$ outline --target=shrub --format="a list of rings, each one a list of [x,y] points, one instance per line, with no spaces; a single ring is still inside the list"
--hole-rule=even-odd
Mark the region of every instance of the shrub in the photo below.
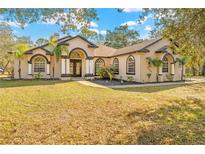
[[[127,80],[128,82],[132,82],[134,80],[132,76],[127,76]]]
[[[110,81],[111,79],[112,81],[114,73],[114,69],[111,67],[102,67],[98,69],[97,74],[99,77],[100,75],[100,78],[104,79],[108,79],[108,77]]]
[[[151,73],[147,73],[148,80],[149,78],[150,80],[150,78],[152,74]]]
[[[173,81],[174,77],[175,76],[171,74],[167,74],[166,77],[168,81]]]
[[[193,74],[192,72],[187,72],[185,75],[185,77],[189,79],[190,80],[192,79],[190,78],[194,75]]]
[[[38,73],[33,75],[34,79],[41,79],[43,76],[40,72]]]

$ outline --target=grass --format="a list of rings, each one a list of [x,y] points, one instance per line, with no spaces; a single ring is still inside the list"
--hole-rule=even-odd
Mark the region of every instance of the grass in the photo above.
[[[172,86],[135,88],[117,89],[109,89],[95,88],[82,85],[76,82],[48,81],[6,81],[0,80],[0,143],[3,144],[205,144],[205,84],[182,85]]]

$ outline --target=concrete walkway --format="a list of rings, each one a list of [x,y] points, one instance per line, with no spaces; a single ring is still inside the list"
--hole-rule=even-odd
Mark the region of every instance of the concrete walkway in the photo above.
[[[152,83],[140,84],[124,85],[107,86],[99,85],[101,84],[91,83],[93,82],[82,80],[84,81],[76,81],[79,82],[81,84],[88,86],[102,88],[121,88],[136,87],[142,87],[157,86],[175,85],[191,84],[200,83],[205,83],[205,78],[201,77],[203,78],[193,78],[189,81],[183,82],[173,82],[157,83]]]
[[[79,83],[83,85],[94,87],[103,88],[108,88],[108,87],[101,85],[90,82],[90,81],[83,80],[81,81],[76,81]]]

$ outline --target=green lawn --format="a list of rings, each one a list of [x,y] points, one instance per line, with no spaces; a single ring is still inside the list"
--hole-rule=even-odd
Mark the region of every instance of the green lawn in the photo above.
[[[0,80],[0,143],[3,144],[205,144],[205,84],[184,85],[156,87],[117,89],[109,89],[95,88],[82,85],[76,82],[48,81],[4,81]]]

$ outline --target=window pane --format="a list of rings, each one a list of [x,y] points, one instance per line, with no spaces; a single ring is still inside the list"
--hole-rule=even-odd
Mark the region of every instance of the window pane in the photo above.
[[[113,62],[114,72],[115,73],[119,73],[119,62],[117,58],[115,58]]]
[[[102,59],[97,59],[95,63],[96,73],[97,73],[100,68],[105,66],[104,60]]]
[[[168,59],[165,57],[163,61],[162,72],[164,73],[168,73],[169,69],[168,71]]]
[[[134,74],[135,72],[135,60],[133,56],[129,56],[131,57],[128,57],[127,64],[127,73],[131,73]]]
[[[33,66],[34,64],[34,72],[41,73],[41,72],[45,72],[45,59],[42,57],[38,57],[36,58],[35,58],[34,62]]]

